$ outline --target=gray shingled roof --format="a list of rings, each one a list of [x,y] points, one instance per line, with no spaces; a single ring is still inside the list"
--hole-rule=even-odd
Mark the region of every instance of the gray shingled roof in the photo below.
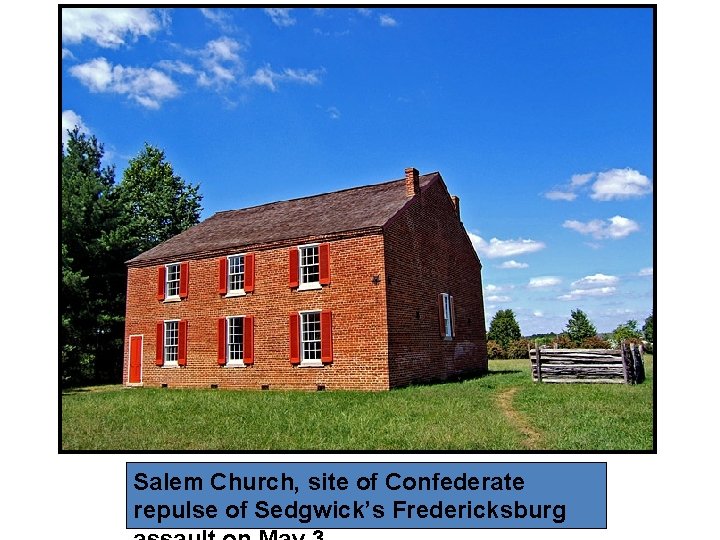
[[[219,212],[198,224],[128,261],[131,266],[141,266],[169,259],[178,259],[192,255],[207,255],[294,239],[303,239],[340,233],[377,229],[385,225],[408,201],[404,179],[297,199],[272,203],[243,209]],[[440,177],[439,172],[419,176],[421,190]]]

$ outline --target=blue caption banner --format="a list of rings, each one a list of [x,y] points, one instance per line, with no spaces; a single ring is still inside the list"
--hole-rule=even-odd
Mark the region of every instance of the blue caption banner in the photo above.
[[[607,528],[607,463],[127,463],[127,528],[354,528],[394,529],[399,528]]]

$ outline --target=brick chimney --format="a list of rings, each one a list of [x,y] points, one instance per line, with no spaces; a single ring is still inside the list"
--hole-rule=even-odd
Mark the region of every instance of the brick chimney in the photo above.
[[[417,169],[411,167],[405,169],[405,180],[406,194],[409,198],[420,193],[419,178],[419,173]]]
[[[458,219],[460,219],[460,204],[459,197],[457,196],[451,195],[451,201],[454,207],[456,215],[457,215]]]

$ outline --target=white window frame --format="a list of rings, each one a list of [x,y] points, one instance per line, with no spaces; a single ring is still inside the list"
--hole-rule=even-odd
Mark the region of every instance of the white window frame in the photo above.
[[[321,315],[321,310],[307,310],[299,312],[300,318],[300,367],[322,367],[322,338]],[[306,340],[305,327],[308,315],[317,315],[317,340]],[[317,343],[317,358],[306,358],[306,343]]]
[[[304,290],[321,289],[320,281],[320,260],[319,243],[313,243],[298,246],[298,264],[299,266],[298,271],[299,283],[298,290]],[[303,265],[303,250],[314,248],[316,252],[317,262],[317,280],[313,281],[305,281],[303,269],[312,265]]]
[[[451,303],[453,297],[448,293],[441,293],[442,297],[443,307],[443,313],[445,325],[445,340],[452,340],[454,335],[453,321]]]
[[[178,367],[180,337],[179,333],[180,329],[180,319],[174,319],[172,320],[167,320],[163,321],[163,367]],[[168,325],[175,323],[175,344],[168,344],[169,338]],[[169,360],[170,348],[174,348],[175,360]]]
[[[245,367],[244,358],[244,322],[245,316],[236,315],[238,316],[230,316],[226,317],[226,342],[225,346],[226,360],[226,366],[235,367]],[[233,320],[237,318],[240,322],[240,340],[239,344],[240,354],[240,359],[231,359],[231,320]]]
[[[245,253],[241,253],[227,256],[227,290],[226,297],[238,296],[242,296],[246,295],[244,288],[245,282]],[[231,259],[238,258],[242,258],[242,272],[237,274],[231,274]],[[231,289],[231,275],[238,275],[242,276],[242,287],[238,289]]]
[[[180,300],[180,291],[181,271],[181,267],[180,263],[171,263],[165,265],[165,301]],[[170,271],[172,267],[177,267],[177,279],[170,280]],[[171,283],[176,283],[177,290],[177,294],[170,294]]]

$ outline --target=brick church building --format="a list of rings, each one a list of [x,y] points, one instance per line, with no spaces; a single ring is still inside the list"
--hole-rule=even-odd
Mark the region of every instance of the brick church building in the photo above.
[[[335,390],[339,389],[384,390],[410,384],[446,380],[488,371],[480,262],[460,219],[459,198],[450,195],[439,172],[422,175],[408,167],[403,179],[303,198],[219,213],[127,262],[128,276],[123,382],[127,385],[215,388]]]

